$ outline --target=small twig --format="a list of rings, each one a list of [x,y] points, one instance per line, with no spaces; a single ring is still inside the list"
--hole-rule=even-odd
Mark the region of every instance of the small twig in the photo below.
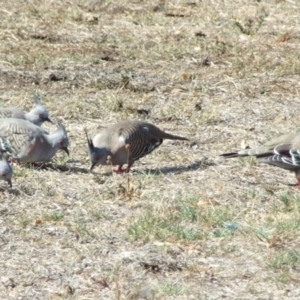
[[[121,298],[120,288],[119,285],[118,276],[115,277],[116,289],[116,300],[120,300]]]
[[[112,175],[114,172],[113,167],[111,159],[111,157],[109,154],[107,157],[107,162],[106,160],[107,164],[110,164],[111,168]]]

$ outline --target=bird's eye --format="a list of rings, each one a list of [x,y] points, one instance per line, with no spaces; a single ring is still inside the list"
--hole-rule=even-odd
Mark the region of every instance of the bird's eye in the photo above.
[[[4,177],[8,174],[5,172],[6,171],[2,172],[2,176]]]
[[[40,113],[39,116],[40,119],[43,119],[44,118],[43,114]]]

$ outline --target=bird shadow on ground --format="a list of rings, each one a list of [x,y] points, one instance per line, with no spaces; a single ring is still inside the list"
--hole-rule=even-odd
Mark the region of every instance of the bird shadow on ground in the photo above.
[[[84,168],[76,167],[70,167],[62,165],[58,165],[60,166],[55,166],[54,165],[53,170],[57,170],[61,172],[66,172],[78,174],[79,173],[84,174],[88,174],[89,172],[89,170]]]
[[[14,189],[14,187],[4,186],[4,185],[0,187],[0,193],[9,192],[7,193],[13,194],[16,192],[14,191],[18,191]]]
[[[137,167],[139,168],[130,171],[129,174],[136,175],[157,175],[173,173],[176,174],[180,174],[186,172],[193,171],[201,169],[203,170],[211,166],[215,166],[215,163],[211,161],[207,161],[206,159],[203,161],[197,161],[193,163],[186,166],[166,167],[152,169],[148,168],[144,169],[141,167]],[[110,176],[115,172],[110,171],[101,173],[102,176]],[[91,172],[97,174],[98,172],[96,171]],[[122,173],[118,175],[126,174],[127,173]]]
[[[248,180],[244,180],[239,178],[230,178],[232,179],[227,179],[223,181],[226,182],[233,182],[239,185],[240,186],[254,186],[259,185],[257,184],[259,183]]]
[[[287,186],[290,187],[294,188],[296,191],[297,189],[300,190],[300,187],[298,183],[285,183],[281,182],[282,184]]]
[[[234,179],[229,179],[225,181],[232,182],[239,184],[237,185],[241,186],[263,186],[263,184],[262,183],[254,182],[249,180],[245,180],[233,178]],[[296,189],[300,189],[300,186],[296,183],[289,183],[281,181],[279,181],[275,184],[274,182],[274,186],[278,186],[278,184],[289,187]]]
[[[153,169],[146,169],[134,170],[134,173],[142,174],[140,173],[146,174],[155,175],[172,173],[179,174],[186,172],[194,171],[199,169],[202,170],[206,169],[211,166],[215,166],[216,164],[211,161],[207,161],[206,159],[203,161],[197,161],[185,166],[165,167]]]
[[[49,170],[63,172],[73,173],[77,174],[80,173],[85,174],[89,173],[89,170],[84,168],[76,167],[72,167],[65,165],[57,165],[50,163],[35,164],[37,163],[33,164],[26,164],[25,166],[29,167],[27,168],[32,168],[38,171],[41,170]]]

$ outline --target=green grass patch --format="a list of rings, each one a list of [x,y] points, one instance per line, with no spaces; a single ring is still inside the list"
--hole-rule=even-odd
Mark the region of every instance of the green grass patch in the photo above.
[[[231,208],[225,207],[208,207],[202,208],[198,206],[198,197],[189,195],[184,197],[180,197],[173,200],[171,205],[167,204],[158,210],[153,207],[155,206],[148,205],[145,209],[139,216],[131,219],[127,228],[128,233],[130,238],[134,240],[139,240],[148,241],[154,239],[163,240],[167,239],[176,240],[183,240],[192,241],[205,239],[209,233],[210,234],[215,237],[228,237],[232,235],[232,231],[225,228],[223,228],[223,223],[233,218],[233,212]]]

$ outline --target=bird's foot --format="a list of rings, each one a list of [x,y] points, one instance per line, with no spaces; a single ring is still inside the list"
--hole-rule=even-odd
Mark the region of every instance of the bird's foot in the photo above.
[[[119,164],[118,168],[113,170],[115,173],[120,174],[127,172],[126,171],[126,169],[123,169],[121,164],[120,166]]]
[[[124,165],[119,165],[118,168],[113,170],[115,173],[119,174],[128,173],[130,171],[131,165],[129,165],[124,169],[121,167]]]
[[[46,169],[46,170],[48,169],[50,165],[44,162],[33,162],[35,163],[30,163],[30,167],[31,165],[34,169],[35,168],[39,170],[42,169],[42,170]]]
[[[15,167],[16,167],[20,166],[20,162],[19,164],[18,160],[11,158],[10,160],[10,164]]]

